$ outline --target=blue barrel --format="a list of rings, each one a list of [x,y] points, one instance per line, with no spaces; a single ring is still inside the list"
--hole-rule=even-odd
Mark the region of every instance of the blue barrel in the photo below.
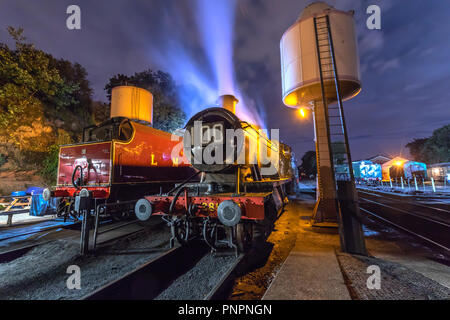
[[[43,188],[39,187],[30,187],[25,191],[27,195],[40,194],[42,194],[43,190]]]
[[[11,196],[25,196],[27,195],[26,191],[13,191],[11,194]]]

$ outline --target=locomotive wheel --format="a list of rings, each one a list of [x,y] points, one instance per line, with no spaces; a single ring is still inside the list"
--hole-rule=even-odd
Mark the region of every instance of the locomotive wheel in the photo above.
[[[236,239],[236,244],[238,248],[239,252],[246,252],[251,248],[252,244],[253,237],[252,236],[252,225],[247,223],[240,223],[235,226]]]

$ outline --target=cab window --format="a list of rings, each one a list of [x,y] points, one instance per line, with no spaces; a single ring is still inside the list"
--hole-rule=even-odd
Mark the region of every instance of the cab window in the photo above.
[[[132,138],[133,132],[133,128],[130,123],[129,121],[126,121],[122,123],[119,128],[119,134],[118,139],[122,141],[127,141]]]
[[[93,142],[108,141],[112,140],[114,128],[114,124],[107,124],[109,125],[105,125],[98,127],[94,127],[86,129],[84,134],[83,141],[84,142]]]

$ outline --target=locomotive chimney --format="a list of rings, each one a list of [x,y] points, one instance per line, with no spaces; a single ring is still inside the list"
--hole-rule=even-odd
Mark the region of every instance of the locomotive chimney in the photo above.
[[[236,105],[239,101],[237,98],[232,95],[221,95],[218,100],[218,104],[222,107],[228,110],[234,114],[235,114],[236,109]]]
[[[148,91],[144,89],[132,86],[117,86],[112,89],[111,96],[111,112],[110,114],[111,118],[116,117],[123,117],[152,124],[153,106],[153,95]]]

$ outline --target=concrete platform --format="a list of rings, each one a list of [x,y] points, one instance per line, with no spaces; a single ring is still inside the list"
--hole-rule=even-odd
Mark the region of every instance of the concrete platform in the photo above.
[[[301,211],[295,245],[274,278],[263,297],[264,300],[347,300],[351,299],[362,300],[450,300],[450,256],[423,245],[415,238],[396,230],[368,219],[364,218],[364,226],[366,245],[369,253],[368,257],[346,254],[341,252],[339,238],[336,228],[318,228],[311,226],[309,220],[312,214],[314,201],[300,197],[296,208]],[[367,284],[369,267],[378,266],[380,270],[381,280],[381,286],[377,289],[369,288]]]
[[[339,250],[339,238],[336,228],[316,228],[311,226],[309,220],[312,214],[314,200],[302,201],[302,206],[298,207],[301,211],[299,223],[299,233],[294,247],[262,299],[271,300],[347,300],[351,299],[349,292],[343,278],[336,255],[336,250]]]

